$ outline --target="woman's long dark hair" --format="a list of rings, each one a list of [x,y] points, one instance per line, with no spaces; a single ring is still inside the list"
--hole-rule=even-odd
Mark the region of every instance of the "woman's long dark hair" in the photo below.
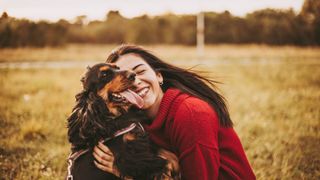
[[[113,50],[105,62],[112,63],[116,62],[119,57],[126,54],[132,53],[137,55],[146,61],[156,72],[160,72],[164,79],[163,83],[162,88],[164,92],[169,88],[173,87],[179,89],[183,92],[185,92],[202,99],[210,104],[215,110],[219,118],[219,122],[221,126],[226,127],[232,127],[233,123],[232,122],[223,96],[216,92],[217,87],[214,85],[218,82],[208,78],[207,78],[198,74],[194,71],[181,68],[171,65],[163,61],[159,58],[154,55],[141,47],[133,45],[122,45],[117,48]]]

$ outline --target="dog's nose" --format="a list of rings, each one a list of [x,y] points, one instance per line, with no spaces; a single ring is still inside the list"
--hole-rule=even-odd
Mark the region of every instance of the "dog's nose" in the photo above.
[[[136,74],[132,72],[129,72],[127,75],[127,79],[131,80],[129,81],[134,81],[135,79]]]

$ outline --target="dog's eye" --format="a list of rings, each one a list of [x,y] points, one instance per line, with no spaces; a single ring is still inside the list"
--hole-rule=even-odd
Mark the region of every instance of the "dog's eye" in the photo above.
[[[108,77],[113,75],[113,72],[111,71],[102,71],[101,74],[102,77]]]

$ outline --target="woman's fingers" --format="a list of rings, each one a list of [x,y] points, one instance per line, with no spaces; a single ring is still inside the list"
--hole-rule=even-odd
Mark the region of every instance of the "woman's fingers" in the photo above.
[[[94,163],[96,166],[98,168],[106,172],[113,173],[114,172],[113,168],[108,167],[110,166],[105,166],[101,164],[96,161],[94,161]]]
[[[99,156],[95,151],[93,154],[93,155],[97,162],[98,162],[103,165],[108,167],[112,167],[113,165],[113,161],[112,157],[102,156],[103,157]]]
[[[98,168],[106,172],[108,172],[115,175],[115,176],[120,177],[120,174],[118,170],[112,166],[109,165],[109,166],[104,165],[99,163],[100,162],[94,161],[94,163],[96,166]]]
[[[95,153],[100,157],[106,160],[112,160],[113,162],[113,158],[114,158],[112,153],[109,149],[109,148],[102,144],[102,145],[95,146],[93,150],[94,150],[94,154]]]
[[[95,155],[105,160],[109,161],[113,161],[113,158],[114,160],[112,153],[111,155],[106,153],[96,146],[95,148],[94,146],[94,151],[93,151]]]
[[[104,152],[112,156],[113,156],[113,155],[109,148],[101,142],[99,142],[98,145],[99,148]]]
[[[114,158],[113,154],[112,153],[109,149],[109,148],[102,144],[102,143],[97,146],[94,147],[93,151],[93,155],[97,162],[101,165],[105,166],[109,168],[113,168]]]
[[[98,145],[94,147],[93,151],[93,155],[96,160],[95,159],[94,163],[96,166],[98,168],[102,170],[113,174],[119,177],[119,172],[114,166],[114,158],[113,154],[108,147],[103,144],[100,141]]]

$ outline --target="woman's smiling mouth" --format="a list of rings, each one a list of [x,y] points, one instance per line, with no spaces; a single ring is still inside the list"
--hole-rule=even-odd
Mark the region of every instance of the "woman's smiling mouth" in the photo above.
[[[146,96],[146,95],[148,92],[150,88],[149,87],[145,87],[135,92],[142,98],[145,96]]]

